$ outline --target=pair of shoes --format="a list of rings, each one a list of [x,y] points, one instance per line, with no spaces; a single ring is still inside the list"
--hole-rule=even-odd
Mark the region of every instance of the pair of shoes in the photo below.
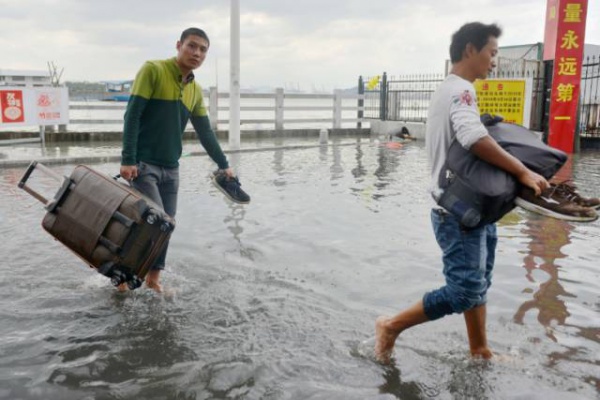
[[[561,191],[565,197],[579,205],[584,207],[588,207],[596,209],[600,209],[600,198],[592,197],[588,198],[584,197],[579,194],[575,185],[572,181],[565,181],[560,183],[556,184],[557,190]]]
[[[595,220],[599,217],[593,208],[580,205],[573,200],[574,196],[566,189],[560,185],[551,184],[549,188],[545,189],[540,196],[536,196],[534,192],[531,188],[526,187],[522,189],[515,201],[517,205],[527,210],[555,218],[569,221],[590,222]]]
[[[234,202],[241,204],[248,204],[250,201],[250,197],[245,191],[241,189],[241,184],[237,177],[228,177],[222,170],[218,170],[213,173],[212,180],[214,184],[220,191],[224,193],[227,198]]]

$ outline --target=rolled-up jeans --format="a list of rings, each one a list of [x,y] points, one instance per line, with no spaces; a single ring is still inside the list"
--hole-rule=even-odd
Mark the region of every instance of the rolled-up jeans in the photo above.
[[[457,218],[443,210],[435,209],[431,211],[431,219],[436,239],[443,253],[443,269],[446,285],[436,290],[426,293],[423,298],[424,312],[431,321],[453,313],[460,313],[485,304],[487,291],[491,284],[492,272],[494,264],[497,239],[496,224],[489,224],[476,229],[466,230],[461,226]]]
[[[179,167],[168,168],[142,162],[137,163],[138,175],[132,182],[133,187],[147,196],[158,205],[163,208],[166,213],[173,218],[175,218],[177,207],[177,202],[179,182]],[[164,270],[168,246],[168,242],[164,249],[153,265],[149,268],[152,270]]]

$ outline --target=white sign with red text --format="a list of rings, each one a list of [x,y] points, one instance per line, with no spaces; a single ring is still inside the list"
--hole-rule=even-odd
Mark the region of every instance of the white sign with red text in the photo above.
[[[48,125],[67,124],[69,121],[69,104],[68,89],[65,87],[35,87],[33,88],[0,86],[0,127],[40,125]]]

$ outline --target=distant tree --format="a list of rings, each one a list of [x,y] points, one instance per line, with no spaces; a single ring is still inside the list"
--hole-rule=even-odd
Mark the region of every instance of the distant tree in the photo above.
[[[90,100],[100,100],[104,98],[105,90],[105,85],[102,83],[94,82],[90,82],[84,81],[74,82],[68,81],[64,83],[69,88],[69,96],[71,100],[81,100],[85,101]]]

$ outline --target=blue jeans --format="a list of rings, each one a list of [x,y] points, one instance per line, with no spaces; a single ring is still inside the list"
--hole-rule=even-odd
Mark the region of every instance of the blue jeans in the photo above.
[[[167,168],[142,162],[137,163],[138,171],[138,177],[132,181],[133,187],[147,196],[163,209],[170,216],[175,218],[177,206],[177,202],[179,183],[179,168]],[[167,242],[163,251],[154,264],[150,269],[155,270],[161,270],[165,268],[165,263],[168,246]]]
[[[445,286],[424,295],[423,300],[425,313],[431,321],[453,313],[460,313],[482,305],[486,303],[486,293],[491,284],[492,272],[494,264],[497,236],[495,224],[489,224],[479,228],[467,231],[462,228],[456,218],[450,214],[439,210],[432,210],[431,219],[436,239],[443,253],[443,271],[446,282]]]

